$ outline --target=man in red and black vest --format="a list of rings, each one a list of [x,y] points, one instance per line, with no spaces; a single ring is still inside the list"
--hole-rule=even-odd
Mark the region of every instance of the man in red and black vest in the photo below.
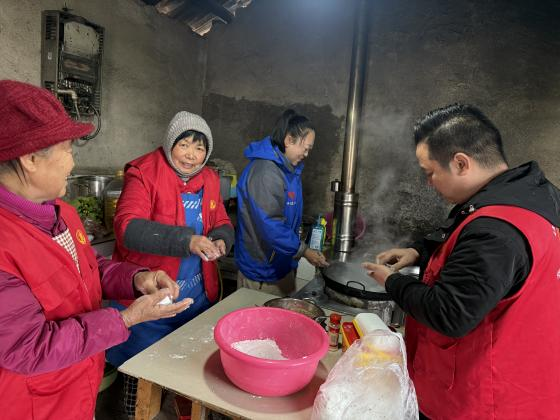
[[[420,410],[424,416],[433,419],[560,419],[560,275],[559,190],[547,180],[535,161],[510,169],[507,164],[499,131],[490,120],[475,107],[457,104],[427,113],[415,126],[416,155],[429,183],[448,201],[455,205],[443,227],[408,248],[388,250],[378,255],[378,264],[364,263],[366,270],[380,283],[407,314],[406,333],[408,368],[416,389]],[[395,272],[406,265],[421,265],[421,280]]]

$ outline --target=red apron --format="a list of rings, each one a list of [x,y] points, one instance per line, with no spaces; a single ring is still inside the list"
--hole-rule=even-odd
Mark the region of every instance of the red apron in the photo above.
[[[101,305],[102,294],[97,262],[80,219],[72,207],[59,201],[60,215],[68,227],[76,247],[81,273],[77,269],[71,255],[45,233],[6,210],[0,208],[0,270],[12,274],[25,281],[42,307],[46,319],[52,321],[63,320],[74,315],[99,309]],[[99,386],[102,380],[104,364],[104,351],[80,362],[56,371],[34,375],[22,375],[0,368],[0,418],[19,420],[26,419],[92,419]]]
[[[409,370],[417,392],[420,410],[433,420],[444,419],[560,419],[560,308],[560,234],[557,228],[535,213],[521,208],[506,206],[489,206],[481,209],[466,218],[434,254],[427,267],[422,281],[431,286],[435,284],[464,226],[478,217],[490,217],[503,220],[516,227],[526,237],[532,252],[532,268],[522,288],[514,295],[502,300],[482,321],[476,328],[463,337],[457,339],[444,336],[408,317],[406,325],[406,339]]]
[[[193,192],[198,192],[203,186],[202,213],[204,230],[202,234],[207,235],[209,231],[225,224],[231,225],[220,196],[220,182],[218,174],[208,167],[204,167],[199,173],[189,180],[186,186],[169,165],[162,148],[161,147],[127,164],[125,169],[135,167],[141,172],[144,191],[140,192],[149,194],[151,206],[151,220],[164,224],[179,226],[185,226],[185,211],[182,204],[181,195],[182,188],[191,188]],[[135,203],[129,203],[126,193],[120,197],[115,216],[115,228],[116,242],[113,259],[117,261],[126,261],[155,270],[164,270],[171,278],[176,279],[179,269],[181,258],[142,253],[127,249],[123,244],[125,231],[129,221],[126,207]],[[203,280],[206,294],[210,302],[214,303],[218,299],[219,285],[217,267],[217,261],[202,261],[202,268]],[[131,301],[120,301],[120,303],[127,305]],[[134,193],[138,191],[131,191],[131,197]]]

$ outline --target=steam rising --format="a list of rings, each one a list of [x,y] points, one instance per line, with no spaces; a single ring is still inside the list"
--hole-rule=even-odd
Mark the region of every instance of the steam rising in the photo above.
[[[360,194],[358,211],[366,221],[367,227],[365,236],[355,246],[350,257],[351,261],[375,261],[376,254],[390,248],[406,246],[415,239],[439,224],[446,211],[445,205],[427,185],[420,172],[415,156],[415,149],[412,137],[413,117],[409,114],[377,108],[368,115],[364,115],[361,128],[357,184],[356,188]]]

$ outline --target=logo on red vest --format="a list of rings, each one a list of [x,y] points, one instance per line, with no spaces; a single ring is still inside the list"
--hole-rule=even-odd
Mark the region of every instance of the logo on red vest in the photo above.
[[[210,200],[210,210],[214,210],[215,209],[217,205],[215,200]]]
[[[85,235],[82,230],[78,229],[76,232],[76,238],[80,244],[85,245],[87,241],[87,239]]]

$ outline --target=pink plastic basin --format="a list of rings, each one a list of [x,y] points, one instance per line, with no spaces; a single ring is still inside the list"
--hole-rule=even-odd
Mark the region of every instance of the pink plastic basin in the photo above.
[[[218,322],[214,330],[214,338],[220,350],[221,361],[227,376],[236,386],[252,394],[263,396],[285,396],[298,391],[307,385],[313,377],[319,362],[328,350],[328,336],[320,325],[308,317],[285,309],[269,307],[255,307],[236,310],[222,317]],[[255,339],[273,339],[288,360],[274,360],[259,358],[241,352],[230,346],[235,342]]]

